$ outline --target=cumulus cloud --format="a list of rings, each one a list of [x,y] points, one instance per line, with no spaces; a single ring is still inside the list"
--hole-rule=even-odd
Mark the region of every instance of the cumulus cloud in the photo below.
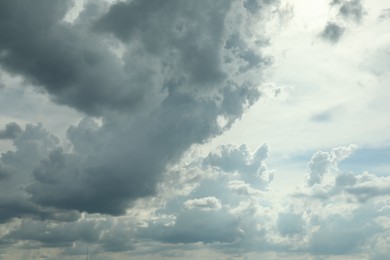
[[[267,159],[269,152],[269,146],[265,144],[259,147],[252,155],[246,145],[242,145],[238,147],[234,145],[223,145],[218,147],[217,151],[210,153],[207,157],[203,159],[203,165],[208,166],[217,167],[227,172],[240,172],[245,180],[254,185],[262,183],[266,184],[272,181],[273,173],[268,171],[266,165],[262,163]]]
[[[327,178],[326,182],[319,182],[309,187],[304,188],[299,192],[293,195],[295,202],[295,207],[301,203],[301,217],[308,220],[305,225],[305,231],[308,237],[308,242],[304,247],[306,251],[320,255],[346,255],[353,252],[362,254],[369,258],[375,257],[375,253],[368,253],[365,249],[379,246],[374,239],[385,236],[384,222],[378,220],[383,218],[387,219],[388,203],[389,177],[381,176],[366,172],[361,173],[343,172],[339,169],[338,164],[352,154],[357,146],[351,146],[334,148],[329,152],[318,152],[313,156],[309,166],[309,172],[321,172],[321,179]]]
[[[365,193],[358,188],[361,198],[350,188],[368,185],[382,191],[387,190],[387,178],[366,173],[360,174],[342,173],[338,164],[353,154],[357,147],[353,145],[333,148],[328,152],[316,152],[309,163],[309,173],[318,175],[320,181],[311,186],[303,185],[301,194],[282,197],[280,201],[271,195],[273,191],[268,188],[267,193],[253,182],[245,180],[246,164],[253,155],[245,146],[238,147],[231,145],[219,148],[205,157],[202,161],[196,160],[185,167],[197,168],[200,176],[197,180],[197,186],[192,186],[190,191],[178,197],[171,197],[163,207],[156,211],[155,217],[140,229],[140,236],[150,238],[155,234],[154,238],[165,243],[173,244],[202,242],[206,246],[226,252],[254,252],[266,249],[276,249],[280,252],[303,252],[316,255],[346,255],[352,252],[366,252],[365,248],[377,246],[376,242],[371,243],[370,239],[383,236],[383,224],[377,221],[387,215],[384,206],[388,197],[388,193]],[[212,218],[219,218],[218,225]],[[219,158],[211,163],[210,158]],[[371,199],[360,199],[368,195]],[[204,174],[209,170],[213,174]],[[212,229],[213,235],[207,231]],[[205,218],[211,219],[206,223]],[[374,178],[379,179],[373,183]]]
[[[161,175],[167,165],[176,161],[191,145],[203,143],[227,130],[260,96],[259,86],[262,82],[262,70],[272,62],[270,58],[262,54],[261,50],[266,41],[258,41],[264,37],[259,29],[259,22],[267,18],[274,3],[263,1],[199,1],[195,2],[159,1],[120,1],[107,6],[103,2],[87,3],[77,19],[71,22],[64,20],[72,1],[50,1],[42,0],[35,3],[16,1],[3,1],[0,5],[1,10],[0,31],[4,37],[0,41],[0,63],[5,70],[23,77],[27,83],[34,85],[36,89],[49,95],[54,102],[71,107],[85,114],[85,119],[68,129],[67,134],[73,150],[64,150],[59,142],[36,147],[20,133],[16,126],[10,124],[2,133],[3,138],[13,138],[16,151],[3,156],[2,161],[35,158],[27,162],[33,181],[26,178],[22,188],[31,198],[32,202],[45,207],[118,215],[124,213],[135,199],[155,194],[156,185],[161,179]],[[46,150],[31,156],[23,141],[31,144],[30,152],[40,149]],[[217,122],[221,117],[227,123],[222,126]],[[102,123],[98,125],[92,117],[99,118]],[[25,152],[25,158],[14,156]],[[255,33],[259,35],[258,39],[252,38]]]
[[[336,198],[363,203],[371,199],[389,196],[390,180],[389,176],[379,176],[365,171],[362,173],[347,173],[341,172],[338,167],[338,163],[345,159],[355,151],[357,147],[353,145],[350,146],[335,148],[328,152],[318,152],[314,154],[309,165],[309,174],[307,177],[307,183],[310,189],[302,193],[298,193],[297,196],[307,196],[323,200],[332,200]],[[326,183],[322,183],[322,181],[327,174],[328,179]]]
[[[191,168],[198,172],[197,185],[192,187],[184,194],[168,198],[163,207],[156,211],[156,217],[151,221],[147,221],[148,224],[140,229],[141,235],[149,238],[153,238],[166,243],[190,243],[201,242],[213,248],[222,248],[228,250],[229,244],[242,247],[242,250],[253,250],[256,243],[263,240],[265,231],[259,227],[265,217],[261,212],[266,203],[264,197],[269,183],[261,182],[261,176],[257,174],[261,168],[266,167],[265,161],[268,156],[268,145],[263,145],[252,153],[246,146],[226,145],[218,148],[200,160],[196,159],[187,166],[183,165],[180,171],[187,172]],[[254,174],[251,178],[247,177]]]
[[[342,187],[347,194],[351,195],[361,202],[364,202],[372,198],[383,196],[386,196],[390,194],[390,178],[386,176],[380,177],[373,174],[367,172],[363,172],[362,174],[355,175],[349,174],[345,174],[339,175],[336,179],[336,187]]]
[[[300,194],[278,196],[270,186],[260,186],[245,177],[248,172],[244,162],[250,161],[259,152],[252,152],[245,146],[228,145],[224,148],[220,147],[204,157],[192,154],[191,158],[185,158],[178,164],[172,165],[164,175],[164,179],[160,182],[157,196],[137,201],[124,217],[103,216],[99,214],[84,214],[76,221],[66,221],[50,217],[27,217],[28,211],[22,221],[13,224],[9,231],[1,236],[3,245],[24,241],[25,248],[33,246],[62,248],[63,257],[85,254],[85,248],[89,246],[91,255],[99,256],[103,252],[127,252],[139,256],[154,254],[162,255],[194,250],[212,250],[232,255],[251,252],[257,253],[267,250],[275,250],[287,254],[293,253],[303,257],[310,255],[327,256],[335,255],[344,256],[352,253],[366,256],[370,258],[387,254],[386,248],[383,244],[386,238],[385,228],[389,219],[388,196],[389,178],[368,173],[358,174],[341,172],[338,164],[353,154],[355,145],[334,148],[327,152],[316,152],[309,163],[308,173],[323,171],[321,181],[311,186],[302,183]],[[264,150],[265,145],[256,150],[261,152],[259,167],[265,166],[266,158]],[[211,155],[219,157],[218,163],[210,164]],[[222,162],[226,162],[228,158],[233,161],[228,168]],[[228,146],[230,152],[219,153]],[[317,194],[320,189],[325,195],[321,197]],[[244,155],[236,151],[247,151]],[[360,187],[371,187],[368,189],[360,189]]]
[[[343,160],[349,156],[357,147],[356,145],[350,145],[350,146],[335,148],[328,152],[324,152],[320,151],[314,154],[308,166],[309,170],[309,174],[307,177],[307,185],[312,186],[315,184],[321,184],[323,176],[327,173],[334,169],[337,169],[337,163]]]
[[[21,133],[22,129],[21,128],[17,123],[13,122],[6,124],[5,129],[1,130],[0,131],[0,139],[12,139],[16,138],[19,133]]]
[[[45,129],[42,124],[27,124],[23,127],[9,122],[0,131],[0,138],[12,143],[13,149],[2,153],[0,159],[0,252],[35,248],[50,249],[58,260],[83,255],[88,247],[91,255],[106,259],[107,253],[127,252],[130,256],[159,255],[173,256],[187,250],[198,249],[232,256],[273,251],[282,255],[293,254],[303,258],[336,255],[342,257],[350,253],[367,258],[388,256],[389,200],[390,178],[371,172],[343,172],[338,164],[352,155],[357,146],[351,145],[314,153],[307,165],[306,178],[293,194],[273,190],[274,171],[268,169],[269,147],[266,143],[253,152],[245,145],[221,145],[205,156],[195,153],[185,154],[195,145],[204,143],[228,130],[243,113],[260,98],[264,70],[273,60],[261,52],[267,41],[263,23],[272,15],[281,15],[274,8],[279,2],[265,0],[167,1],[147,0],[117,1],[109,4],[102,1],[87,1],[79,16],[71,21],[64,18],[71,7],[71,1],[39,0],[34,2],[5,0],[0,3],[0,63],[2,69],[21,78],[20,84],[32,87],[55,102],[77,110],[85,118],[66,130],[66,140],[62,140]],[[337,7],[339,21],[321,35],[324,39],[333,43],[339,40],[348,21],[361,22],[364,12],[360,1],[335,1],[331,5]],[[326,119],[327,113],[316,119]],[[22,259],[33,258],[23,254]],[[38,255],[49,257],[47,252]]]

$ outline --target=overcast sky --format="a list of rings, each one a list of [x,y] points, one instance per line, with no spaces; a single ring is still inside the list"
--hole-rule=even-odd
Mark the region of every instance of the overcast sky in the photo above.
[[[390,252],[390,4],[387,0],[281,0],[130,0],[126,1],[98,0],[0,0],[0,259],[84,259],[87,255],[94,259],[388,259]]]

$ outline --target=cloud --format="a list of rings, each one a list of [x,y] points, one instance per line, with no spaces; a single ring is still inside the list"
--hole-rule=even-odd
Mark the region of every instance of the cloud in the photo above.
[[[203,159],[203,165],[217,167],[224,171],[229,172],[240,172],[245,180],[253,185],[260,184],[267,184],[272,181],[273,177],[273,173],[268,171],[266,166],[262,162],[267,159],[269,152],[269,146],[265,144],[259,147],[252,155],[246,145],[242,145],[238,147],[234,145],[225,145],[219,146],[215,152],[211,152],[207,157]]]
[[[103,217],[96,215],[82,215],[84,216],[76,221],[66,222],[55,220],[45,221],[25,218],[18,223],[13,225],[3,237],[4,244],[14,244],[21,240],[26,242],[19,247],[26,249],[33,248],[52,248],[57,249],[58,254],[57,259],[67,259],[67,257],[84,256],[89,248],[89,254],[95,258],[100,259],[102,251],[112,253],[129,251],[133,250],[136,242],[134,238],[135,236],[134,223],[128,219],[125,220],[115,219],[111,217]]]
[[[235,241],[241,234],[240,230],[238,228],[238,224],[237,219],[225,210],[216,210],[208,211],[193,209],[195,210],[183,211],[178,215],[173,226],[165,226],[157,222],[146,229],[140,229],[140,233],[141,237],[144,237],[156,239],[166,243],[191,243],[202,242],[206,244],[211,243],[230,243]]]
[[[334,120],[343,112],[344,108],[340,106],[336,107],[334,107],[326,110],[322,112],[314,114],[315,115],[311,116],[310,120],[317,122],[320,122],[325,123],[330,122]]]
[[[304,196],[299,195],[276,197],[269,186],[265,192],[252,182],[244,180],[247,169],[242,165],[252,154],[243,146],[231,146],[220,147],[201,160],[196,159],[185,167],[197,167],[199,172],[198,185],[191,188],[187,193],[169,198],[159,210],[155,211],[154,217],[141,228],[139,235],[145,238],[153,238],[164,243],[179,245],[183,243],[190,244],[196,247],[195,243],[202,242],[202,247],[209,247],[230,254],[241,252],[256,252],[260,250],[277,250],[278,252],[295,253],[299,252],[314,255],[347,255],[352,253],[367,252],[365,247],[375,245],[370,242],[372,238],[383,235],[383,226],[376,221],[387,214],[383,207],[387,202],[388,194],[378,194],[369,200],[361,200],[348,188],[364,186],[374,178],[379,178],[372,186],[386,188],[387,179],[374,175],[341,173],[337,164],[352,154],[356,149],[355,145],[334,148],[327,152],[318,152],[314,154],[309,165],[309,172],[323,172],[320,182],[313,185],[300,187],[307,192]],[[212,164],[205,168],[205,162]],[[214,218],[218,218],[218,224],[214,222]],[[219,160],[210,161],[211,157]],[[213,173],[205,174],[206,170]],[[230,162],[228,166],[223,162]],[[183,167],[184,172],[189,170]]]
[[[324,29],[320,35],[323,39],[328,41],[332,43],[334,43],[338,42],[343,34],[345,29],[341,26],[336,23],[332,22],[328,22]]]
[[[362,21],[363,17],[366,13],[362,4],[360,0],[333,0],[330,4],[331,8],[336,7],[338,11],[338,18],[342,18],[341,20],[337,18],[338,22],[329,21],[323,30],[320,35],[322,39],[328,41],[332,43],[337,43],[341,38],[348,27],[349,29],[348,23],[351,21],[355,23],[359,23]]]
[[[54,102],[66,105],[83,113],[86,117],[78,125],[69,127],[67,134],[73,150],[66,150],[59,142],[44,144],[44,139],[34,141],[26,138],[27,131],[14,139],[15,152],[6,153],[1,159],[13,165],[16,171],[25,172],[34,180],[19,179],[19,184],[35,204],[45,207],[117,215],[124,214],[136,199],[155,194],[157,185],[166,166],[178,160],[184,152],[194,144],[201,144],[230,128],[246,109],[259,99],[262,80],[262,70],[271,64],[271,59],[260,52],[265,42],[252,39],[253,33],[265,38],[258,30],[258,21],[267,19],[273,3],[259,2],[249,8],[244,1],[183,2],[179,4],[175,1],[122,1],[106,6],[101,2],[85,5],[78,18],[70,23],[63,19],[70,7],[70,1],[48,1],[42,0],[35,3],[3,1],[0,6],[4,14],[0,22],[0,31],[4,36],[0,41],[1,65],[8,72],[22,76],[27,84],[50,96]],[[24,169],[17,166],[16,160],[25,161]],[[221,118],[227,123],[222,126],[217,121]],[[95,122],[95,118],[99,118],[101,124]],[[33,155],[28,153],[41,150]]]
[[[347,175],[344,179],[340,174],[336,180],[336,184],[343,187],[345,192],[349,194],[354,196],[358,201],[363,202],[373,198],[382,196],[386,196],[390,194],[390,177],[380,177],[373,174],[366,172],[363,173],[356,176]]]
[[[384,217],[387,213],[387,205],[389,185],[389,177],[376,175],[371,173],[364,172],[360,174],[351,172],[347,173],[341,171],[338,167],[338,163],[345,159],[353,153],[357,146],[352,146],[334,148],[329,152],[318,152],[314,154],[309,165],[314,167],[309,167],[309,172],[315,171],[324,173],[320,178],[325,182],[321,181],[312,186],[303,188],[303,192],[292,195],[298,200],[293,199],[294,215],[301,210],[301,216],[294,216],[299,219],[308,219],[303,232],[307,232],[308,243],[303,246],[304,250],[316,255],[347,255],[352,253],[365,255],[371,259],[375,254],[367,253],[366,249],[378,246],[374,241],[376,237],[385,236],[383,222],[378,220]],[[292,221],[294,217],[287,219]]]
[[[323,200],[331,200],[338,198],[355,201],[360,203],[364,203],[371,199],[385,197],[389,195],[390,179],[388,176],[379,176],[365,171],[362,173],[344,173],[339,171],[338,164],[339,162],[346,159],[357,147],[352,145],[353,146],[335,148],[330,152],[318,152],[314,154],[309,165],[309,173],[307,183],[310,189],[305,192],[296,194],[298,196],[307,196]],[[326,175],[334,175],[330,180],[329,177],[326,183],[321,183],[325,176]]]
[[[351,212],[352,217],[348,218],[340,214],[334,214],[322,220],[318,231],[314,232],[310,240],[308,248],[310,251],[316,254],[333,255],[344,255],[353,252],[366,243],[369,237],[378,232],[380,232],[381,228],[373,219],[376,214],[376,210],[369,207],[362,207]],[[374,210],[374,212],[368,211],[366,210]]]
[[[273,62],[262,51],[268,41],[264,22],[272,15],[279,15],[278,2],[262,0],[167,1],[147,0],[117,1],[109,4],[102,1],[88,1],[78,17],[73,20],[64,19],[71,7],[71,1],[39,0],[35,3],[6,0],[0,3],[0,32],[7,37],[0,38],[0,61],[2,69],[20,78],[18,86],[49,96],[52,101],[78,111],[82,120],[66,129],[66,140],[61,140],[41,124],[19,125],[12,122],[2,127],[0,136],[14,147],[0,155],[0,256],[25,260],[38,257],[68,259],[84,255],[87,247],[95,259],[120,258],[216,258],[243,257],[259,259],[294,258],[373,258],[389,255],[389,178],[374,171],[345,171],[342,163],[357,149],[354,145],[331,148],[313,153],[307,165],[301,161],[307,154],[308,132],[315,133],[317,140],[320,132],[304,130],[305,142],[300,139],[283,141],[283,134],[274,134],[293,154],[272,155],[267,143],[252,151],[245,145],[223,144],[207,154],[210,144],[199,147],[228,130],[262,95],[263,70]],[[348,10],[338,14],[335,24],[344,30],[350,20],[356,22],[358,12],[346,1],[333,1],[338,13],[344,5]],[[303,104],[298,117],[291,117],[302,133],[311,111],[299,97],[286,103]],[[269,118],[286,122],[287,115],[278,119],[274,114],[279,106],[260,119],[267,123]],[[343,36],[341,31],[323,37],[326,41],[335,42]],[[346,91],[338,89],[333,96],[336,103],[342,103]],[[323,119],[333,114],[326,111],[316,119]],[[289,50],[294,65],[302,53],[293,56]],[[294,194],[287,193],[299,182]],[[277,182],[285,184],[280,190]],[[311,94],[303,89],[303,96]]]
[[[219,200],[217,198],[213,197],[203,197],[205,198],[193,199],[187,200],[184,204],[184,206],[188,209],[199,208],[197,209],[204,210],[217,210],[221,208],[221,204]]]
[[[140,236],[154,239],[167,243],[176,244],[201,242],[213,248],[220,248],[220,250],[228,250],[229,245],[239,246],[244,250],[252,250],[256,243],[263,240],[265,231],[257,227],[266,217],[262,215],[263,197],[266,196],[264,190],[268,189],[268,183],[260,181],[260,175],[256,175],[262,167],[266,167],[265,162],[268,155],[268,145],[261,146],[253,153],[244,145],[239,146],[233,145],[228,145],[219,147],[203,158],[196,158],[188,165],[183,165],[179,172],[188,172],[189,168],[197,171],[199,176],[196,180],[197,185],[192,187],[185,193],[167,198],[164,206],[155,211],[153,220],[147,221],[144,227],[140,228]],[[176,189],[186,185],[181,182],[178,188],[175,184]],[[247,177],[254,174],[251,178]],[[252,167],[256,165],[257,169]]]
[[[137,93],[132,93],[134,97],[130,96],[131,89],[127,90],[128,94],[122,93],[126,90],[120,85],[125,83],[125,74],[121,68],[118,60],[113,57],[99,39],[62,21],[63,18],[70,6],[71,1],[50,1],[42,0],[35,3],[17,3],[8,0],[2,2],[0,7],[6,15],[2,15],[1,26],[1,32],[5,37],[0,42],[0,49],[3,54],[0,61],[4,69],[22,75],[40,88],[46,90],[56,102],[68,105],[87,113],[96,114],[106,107],[111,108],[126,106],[130,107],[137,102],[135,97]],[[108,94],[107,85],[112,90]]]
[[[60,221],[69,222],[77,220],[81,215],[76,211],[68,211],[60,210],[53,208],[45,208],[35,204],[25,198],[17,198],[13,197],[9,198],[3,196],[0,201],[0,223],[5,223],[15,217],[20,218],[31,218],[43,220],[50,219]]]
[[[11,176],[12,172],[10,169],[5,167],[0,163],[0,180],[9,178]]]
[[[272,186],[259,186],[244,177],[247,173],[242,162],[254,157],[257,152],[252,153],[246,146],[227,145],[230,152],[220,154],[222,146],[205,156],[190,154],[179,163],[171,166],[164,175],[164,179],[159,184],[158,194],[154,197],[144,198],[135,202],[125,215],[120,217],[106,216],[99,214],[83,214],[75,220],[66,221],[52,218],[26,217],[20,221],[12,223],[7,233],[2,235],[2,243],[9,245],[23,240],[23,247],[43,247],[60,248],[64,258],[84,254],[87,246],[91,255],[102,256],[102,252],[126,252],[133,256],[144,257],[152,255],[157,256],[198,252],[199,249],[222,253],[225,257],[240,254],[259,254],[265,250],[269,250],[283,254],[293,254],[300,257],[313,256],[339,256],[346,257],[350,254],[371,257],[385,255],[387,251],[383,244],[386,239],[389,209],[387,208],[388,193],[379,193],[365,200],[360,198],[368,194],[360,190],[355,193],[350,188],[368,186],[388,191],[388,178],[366,173],[360,174],[342,173],[338,167],[338,163],[347,158],[357,148],[353,145],[333,148],[328,152],[318,152],[314,154],[309,165],[320,162],[314,158],[323,158],[325,168],[308,167],[309,172],[319,168],[327,170],[322,177],[322,181],[312,186],[308,186],[304,183],[298,188],[303,190],[300,196],[287,194],[280,196],[272,190]],[[205,161],[209,162],[210,155],[219,155],[219,162],[227,162],[226,158],[247,159],[234,161],[227,169],[223,163],[205,166]],[[265,166],[264,145],[257,150],[263,151],[259,167]],[[316,193],[321,188],[326,196],[320,197]],[[236,151],[247,151],[244,156]],[[377,253],[371,253],[373,248],[378,248]]]
[[[308,163],[309,170],[309,174],[307,177],[307,185],[312,186],[315,184],[321,184],[323,176],[334,169],[337,169],[337,163],[342,160],[348,157],[357,147],[356,145],[350,145],[350,146],[335,148],[328,152],[324,152],[320,151],[314,154],[309,164]]]
[[[21,128],[17,123],[13,122],[6,124],[6,125],[4,130],[0,130],[0,139],[12,139],[16,138],[19,133],[21,133],[22,129]]]
[[[381,13],[378,18],[380,19],[378,20],[385,20],[389,18],[390,18],[390,8],[385,9],[381,10]]]
[[[360,22],[365,12],[360,0],[353,0],[349,1],[335,1],[340,5],[339,10],[339,15],[343,17],[344,19],[351,20],[356,22]],[[336,4],[334,0],[332,4]]]
[[[301,214],[289,213],[280,213],[277,220],[277,228],[280,233],[285,236],[288,236],[301,233],[304,232],[305,227],[305,223],[303,219]]]
[[[30,197],[25,191],[26,186],[31,182],[31,171],[39,164],[40,160],[49,154],[48,150],[54,149],[59,145],[59,140],[44,129],[39,123],[38,125],[26,125],[25,130],[16,127],[18,134],[14,137],[12,141],[16,151],[9,151],[1,154],[0,168],[1,176],[0,186],[2,193],[0,206],[2,209],[0,219],[1,222],[5,222],[13,218],[31,217],[41,219],[56,219],[58,214],[58,219],[63,218],[64,222],[67,214],[72,221],[80,215],[72,210],[68,212],[50,207],[48,208],[43,207],[31,201]]]

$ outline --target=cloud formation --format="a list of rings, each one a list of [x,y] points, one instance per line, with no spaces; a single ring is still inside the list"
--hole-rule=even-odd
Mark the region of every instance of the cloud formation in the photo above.
[[[388,234],[385,228],[389,220],[387,203],[390,184],[389,178],[365,172],[361,173],[345,173],[340,170],[338,164],[354,153],[355,145],[333,148],[329,152],[319,151],[313,154],[308,171],[309,177],[314,171],[322,172],[321,181],[310,186],[303,182],[297,189],[298,192],[281,196],[273,191],[270,183],[260,186],[252,180],[246,179],[247,171],[242,167],[242,161],[249,161],[257,155],[259,168],[266,166],[268,144],[252,152],[245,146],[228,145],[230,151],[248,151],[245,155],[233,152],[220,154],[220,161],[234,161],[230,164],[240,170],[231,171],[222,165],[205,165],[208,160],[226,148],[220,147],[205,157],[193,156],[191,160],[185,159],[171,167],[164,175],[163,181],[159,183],[157,196],[140,200],[121,218],[96,214],[85,214],[76,221],[66,221],[52,218],[25,218],[2,236],[3,244],[10,244],[25,240],[25,247],[37,246],[61,248],[64,259],[68,256],[83,255],[86,247],[90,247],[90,254],[98,256],[103,252],[127,252],[140,256],[153,254],[168,255],[186,251],[189,255],[199,249],[205,249],[229,255],[256,253],[272,250],[279,252],[281,257],[285,254],[294,254],[304,257],[311,255],[322,256],[345,256],[352,254],[369,258],[382,257],[388,253],[388,248],[383,244]],[[261,157],[258,151],[263,151]]]
[[[334,0],[331,2],[331,6],[337,6],[338,8],[338,12],[341,17],[347,20],[351,20],[355,22],[360,22],[362,19],[365,12],[361,2],[361,0],[348,0],[350,1],[342,0]]]
[[[336,43],[340,40],[344,33],[346,29],[348,29],[350,21],[356,24],[361,23],[366,12],[360,0],[331,0],[330,5],[331,9],[336,8],[337,10],[337,15],[335,21],[328,21],[325,27],[320,35],[323,39],[332,43]]]
[[[357,148],[356,145],[351,145],[347,147],[341,147],[332,149],[332,151],[328,152],[323,152],[321,151],[314,154],[308,166],[309,170],[309,174],[307,177],[307,182],[308,186],[312,186],[315,184],[321,184],[323,176],[332,170],[336,167],[338,162],[346,158]]]
[[[95,259],[149,258],[212,259],[239,257],[252,259],[315,258],[335,258],[386,259],[389,254],[389,206],[388,148],[363,148],[357,157],[355,145],[329,147],[330,143],[347,143],[370,133],[366,146],[374,139],[385,143],[384,130],[377,132],[371,129],[386,129],[386,124],[367,120],[369,128],[362,127],[359,120],[345,120],[358,113],[361,118],[375,117],[373,108],[386,102],[386,34],[377,39],[379,48],[358,52],[357,59],[350,59],[359,43],[345,51],[344,43],[336,47],[309,43],[313,33],[322,29],[323,21],[332,20],[336,30],[323,31],[322,39],[334,44],[355,24],[377,23],[378,31],[361,30],[368,35],[386,31],[387,20],[375,20],[383,7],[377,8],[374,19],[363,20],[365,12],[360,1],[332,1],[333,17],[317,17],[317,4],[295,2],[281,7],[277,1],[259,0],[176,1],[172,0],[86,1],[81,9],[80,2],[39,0],[35,2],[5,0],[0,3],[0,32],[7,37],[0,38],[0,64],[4,81],[2,108],[9,107],[1,119],[0,138],[2,153],[0,157],[0,258],[25,259],[47,258],[66,259],[83,258],[87,251]],[[35,123],[26,112],[35,101],[23,102],[23,112],[11,113],[22,91],[25,97],[33,92],[54,102],[50,107],[65,105],[81,118],[78,122],[58,117],[47,121],[73,125],[59,131],[47,124]],[[265,93],[265,101],[247,126],[249,131],[240,132],[233,138],[236,143],[246,136],[248,145],[220,144],[233,135],[218,136],[226,132]],[[287,81],[295,86],[262,87],[264,71],[273,61],[262,50],[278,53],[281,48],[276,74],[283,75],[287,70],[290,76],[276,77],[275,86]],[[267,39],[266,22],[275,15],[282,25],[290,28],[274,47],[265,48],[273,39]],[[349,70],[352,64],[366,72],[354,78]],[[294,18],[291,14],[293,4],[304,6],[302,23],[296,23],[303,10],[296,8]],[[379,101],[371,97],[369,91],[382,93]],[[250,150],[265,139],[270,143]],[[336,113],[333,108],[343,107],[343,113]],[[44,115],[50,117],[57,112],[53,110]],[[366,47],[363,37],[356,40]],[[357,135],[350,129],[367,133]],[[279,96],[281,87],[287,92]],[[361,64],[361,54],[367,59]],[[260,126],[269,130],[259,132]]]
[[[0,5],[1,10],[0,31],[4,36],[0,41],[2,67],[8,71],[22,76],[39,90],[47,93],[54,102],[66,105],[85,113],[86,117],[76,126],[72,126],[66,131],[74,151],[65,151],[59,142],[47,144],[47,137],[41,136],[35,141],[28,139],[28,129],[22,133],[15,125],[9,124],[1,134],[1,138],[13,138],[17,151],[9,156],[26,153],[25,160],[33,156],[27,163],[34,180],[26,182],[23,189],[35,204],[45,207],[118,215],[123,214],[135,199],[154,194],[156,186],[167,164],[175,162],[192,144],[200,144],[220,134],[231,126],[260,96],[259,86],[262,82],[262,71],[272,61],[261,53],[264,43],[250,37],[256,31],[251,31],[259,20],[268,16],[267,7],[272,8],[273,3],[246,1],[203,1],[179,3],[175,1],[122,1],[106,7],[100,2],[87,4],[76,20],[70,23],[63,19],[70,7],[70,1],[42,1],[34,3],[18,1],[3,1]],[[42,149],[41,153],[30,155],[25,145],[33,142],[44,143],[30,149]],[[92,117],[99,117],[102,123],[98,125]],[[2,161],[6,166],[7,156],[3,156]],[[116,46],[121,46],[122,50],[119,55]],[[220,126],[221,117],[226,124]]]
[[[335,43],[339,41],[343,34],[345,30],[345,29],[336,23],[330,22],[328,22],[326,26],[320,35],[323,39],[328,41],[332,43]]]
[[[0,131],[0,139],[12,139],[16,138],[18,134],[22,132],[22,130],[20,126],[16,123],[14,122],[10,122],[12,123],[8,123],[5,127],[5,129],[1,130]]]

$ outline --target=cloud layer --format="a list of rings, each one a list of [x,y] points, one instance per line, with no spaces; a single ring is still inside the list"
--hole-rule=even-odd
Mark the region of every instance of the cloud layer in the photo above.
[[[265,251],[275,251],[281,254],[272,256],[275,258],[287,254],[305,257],[309,255],[328,256],[353,256],[367,258],[384,259],[389,250],[384,244],[389,235],[386,228],[388,221],[388,192],[390,185],[390,178],[366,172],[361,173],[345,172],[340,170],[338,164],[353,154],[356,146],[337,147],[328,152],[320,151],[314,154],[308,165],[308,176],[313,176],[317,171],[323,180],[312,185],[302,183],[293,194],[280,194],[270,188],[271,180],[265,182],[263,177],[270,173],[264,170],[268,156],[268,145],[263,145],[253,153],[244,145],[238,147],[230,144],[230,153],[225,153],[219,158],[226,162],[215,165],[208,165],[210,156],[216,156],[224,147],[220,148],[204,157],[193,157],[171,167],[164,175],[163,181],[159,183],[157,197],[140,199],[123,217],[119,218],[97,214],[85,214],[79,219],[59,219],[59,212],[55,212],[57,217],[25,218],[2,236],[3,243],[8,244],[25,241],[27,247],[33,246],[62,248],[61,253],[64,260],[69,256],[83,254],[86,247],[90,247],[90,253],[100,257],[105,252],[127,252],[131,255],[171,255],[176,253],[179,258],[185,252],[196,257],[197,250],[204,249],[225,254],[260,254]],[[253,173],[250,169],[239,167],[242,161],[252,161],[253,157],[257,163],[257,175],[247,179]],[[235,160],[236,170],[224,168],[230,160]],[[235,152],[240,150],[247,151],[245,155]]]

